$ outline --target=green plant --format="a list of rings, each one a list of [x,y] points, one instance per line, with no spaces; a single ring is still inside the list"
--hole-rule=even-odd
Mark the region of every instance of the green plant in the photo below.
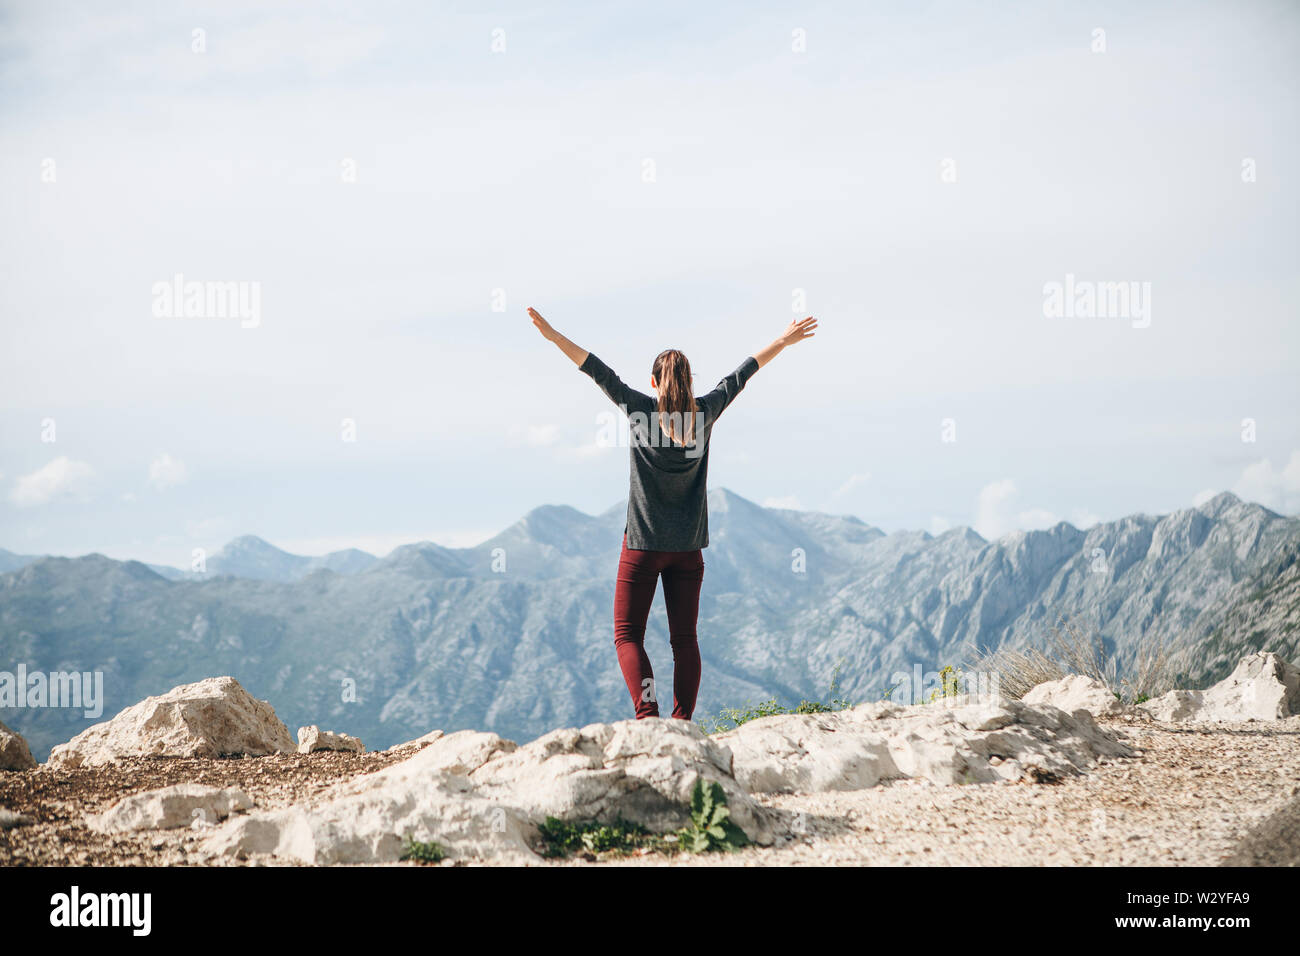
[[[793,713],[800,714],[811,714],[832,712],[833,708],[831,706],[819,701],[813,701],[803,700],[793,709]]]
[[[541,855],[552,858],[563,857],[575,852],[584,851],[594,854],[608,853],[624,855],[646,847],[657,850],[665,849],[665,840],[650,833],[641,825],[621,819],[609,824],[588,821],[572,823],[561,821],[554,817],[548,817],[539,827],[542,843]]]
[[[696,853],[724,850],[729,851],[745,846],[749,842],[743,830],[731,820],[725,793],[717,781],[712,782],[706,787],[701,779],[697,778],[691,798],[691,811],[692,825],[679,832],[678,839],[681,848],[689,852]]]
[[[941,686],[933,690],[928,702],[934,702],[940,699],[960,696],[961,671],[949,665],[942,668],[940,675]]]
[[[716,717],[702,719],[699,724],[705,733],[711,734],[733,729],[752,720],[774,715],[790,713],[789,709],[777,702],[775,698],[770,698],[755,705],[747,702],[740,708],[723,708]]]
[[[421,863],[440,863],[446,856],[444,849],[436,842],[415,841],[409,833],[405,839],[403,850],[400,859],[404,861],[408,860]]]
[[[840,673],[843,663],[842,659],[834,668],[828,694],[829,702],[803,700],[792,709],[780,703],[773,697],[755,704],[745,703],[741,708],[723,708],[716,717],[702,719],[696,722],[706,734],[714,734],[731,730],[752,720],[774,715],[827,713],[848,709],[853,706],[849,699],[840,696]]]
[[[853,706],[849,699],[841,696],[840,675],[844,662],[844,658],[836,663],[833,670],[831,682],[828,691],[829,705],[828,710],[837,711],[849,709]]]

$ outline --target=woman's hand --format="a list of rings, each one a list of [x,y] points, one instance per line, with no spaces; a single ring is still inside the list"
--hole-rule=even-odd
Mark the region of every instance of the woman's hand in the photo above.
[[[817,327],[817,320],[810,316],[801,320],[792,321],[779,339],[783,346],[789,346],[813,336]]]
[[[813,336],[817,327],[817,320],[811,316],[790,323],[785,332],[765,348],[753,354],[760,368],[764,366],[774,358],[786,347],[797,343]]]
[[[532,320],[534,325],[547,341],[556,342],[558,334],[545,318],[533,308],[529,307],[527,311]]]
[[[530,306],[527,311],[532,320],[534,325],[547,340],[557,345],[558,348],[580,368],[585,362],[589,353],[584,349],[576,345],[552,327],[543,316]]]

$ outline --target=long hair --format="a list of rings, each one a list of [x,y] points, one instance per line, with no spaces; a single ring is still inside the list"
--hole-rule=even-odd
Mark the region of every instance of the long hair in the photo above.
[[[694,439],[695,404],[690,366],[686,357],[680,350],[670,349],[662,352],[655,358],[652,369],[658,392],[658,409],[660,430],[683,445],[691,445]],[[679,424],[684,431],[685,437],[677,433]]]

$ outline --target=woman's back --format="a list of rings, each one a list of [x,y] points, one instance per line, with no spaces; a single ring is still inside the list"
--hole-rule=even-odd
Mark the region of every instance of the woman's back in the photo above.
[[[707,494],[708,455],[713,425],[759,367],[757,360],[750,356],[712,391],[694,399],[695,414],[688,424],[681,415],[665,420],[656,399],[629,387],[595,355],[590,352],[580,368],[593,379],[628,418],[630,443],[630,481],[626,536],[629,550],[688,551],[708,547]],[[685,442],[674,439],[673,435],[686,438]]]

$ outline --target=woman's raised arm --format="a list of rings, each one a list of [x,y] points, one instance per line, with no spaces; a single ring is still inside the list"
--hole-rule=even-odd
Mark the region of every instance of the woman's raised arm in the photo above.
[[[553,328],[542,315],[530,306],[527,311],[535,326],[547,340],[553,343],[571,360],[580,368],[587,359],[588,351],[578,346]]]
[[[784,333],[763,349],[757,352],[753,356],[761,368],[773,359],[786,347],[813,336],[817,326],[817,320],[812,316],[791,322]]]

